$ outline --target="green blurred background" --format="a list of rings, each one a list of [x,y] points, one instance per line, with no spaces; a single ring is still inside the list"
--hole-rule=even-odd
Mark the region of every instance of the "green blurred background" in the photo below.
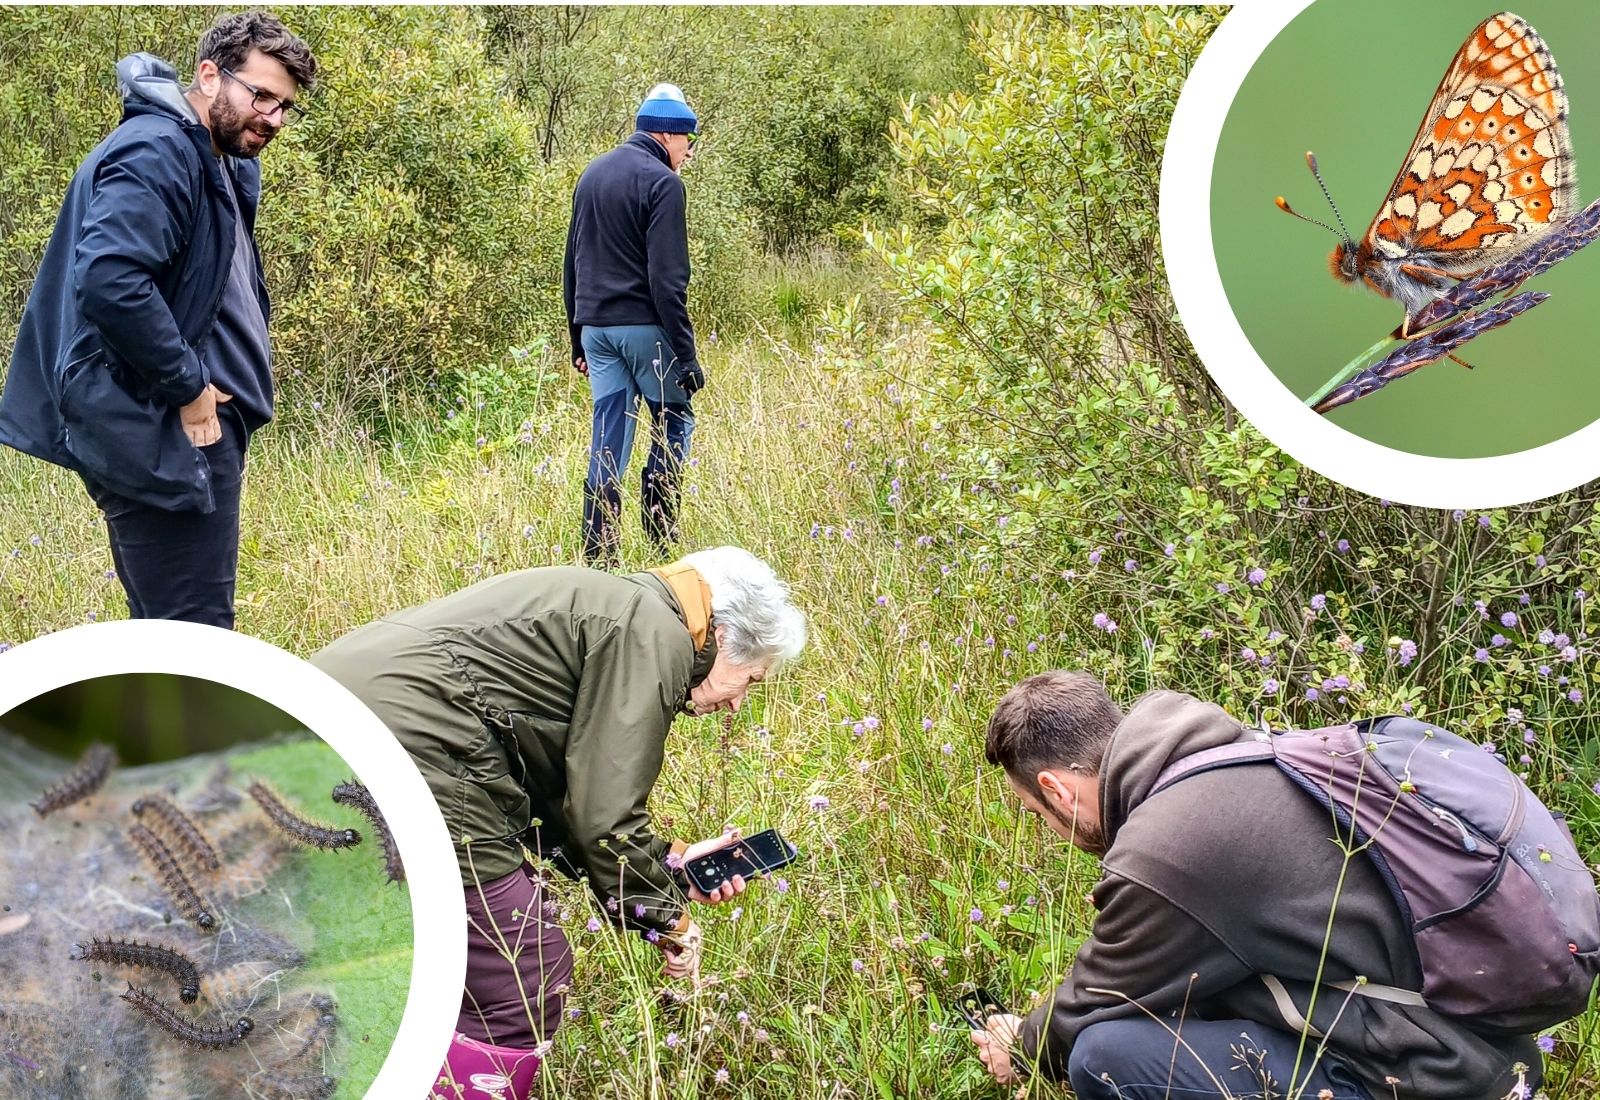
[[[1297,396],[1306,397],[1403,319],[1399,304],[1334,280],[1326,263],[1337,239],[1274,208],[1273,197],[1282,193],[1298,211],[1333,224],[1332,216],[1303,160],[1312,149],[1351,233],[1359,240],[1386,195],[1442,75],[1471,30],[1499,8],[1380,0],[1320,0],[1291,22],[1253,66],[1230,110],[1219,143],[1211,196],[1213,244],[1222,281],[1237,319],[1261,357]],[[1478,369],[1470,372],[1447,361],[1433,364],[1329,415],[1331,420],[1368,440],[1409,452],[1440,457],[1485,457],[1522,451],[1563,437],[1599,418],[1600,247],[1573,257],[1527,287],[1552,293],[1552,298],[1527,315],[1469,344],[1459,354]],[[1542,34],[1566,82],[1581,204],[1594,197],[1583,185],[1585,156],[1600,158],[1600,6],[1568,0],[1518,0],[1512,9]]]
[[[92,741],[103,741],[115,747],[122,765],[133,766],[220,750],[236,744],[303,729],[303,724],[270,704],[246,692],[205,679],[167,674],[122,674],[81,681],[43,693],[0,716],[0,727],[68,759],[77,757]]]

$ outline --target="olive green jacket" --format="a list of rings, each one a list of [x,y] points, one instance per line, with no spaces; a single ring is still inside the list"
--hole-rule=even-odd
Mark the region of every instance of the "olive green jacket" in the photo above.
[[[686,896],[665,863],[670,844],[653,833],[646,802],[661,769],[667,734],[691,687],[706,676],[716,653],[712,635],[698,653],[672,588],[651,572],[621,576],[581,568],[551,567],[506,574],[359,628],[314,655],[312,662],[347,687],[383,720],[415,760],[439,805],[455,844],[467,887],[516,871],[524,844],[573,878],[582,875],[615,921],[668,931],[686,924]]]

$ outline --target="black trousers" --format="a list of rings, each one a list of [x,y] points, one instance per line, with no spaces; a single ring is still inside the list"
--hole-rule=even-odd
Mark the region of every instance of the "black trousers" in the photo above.
[[[1300,1036],[1247,1021],[1205,1021],[1189,1018],[1180,1026],[1181,1045],[1164,1024],[1144,1017],[1104,1021],[1090,1026],[1080,1034],[1069,1056],[1070,1084],[1079,1100],[1221,1100],[1225,1095],[1239,1100],[1280,1100],[1289,1094]],[[1374,1100],[1345,1066],[1325,1058],[1312,1068],[1317,1041],[1308,1038],[1294,1085],[1297,1095],[1312,1100],[1327,1090],[1334,1100]]]
[[[239,540],[240,500],[247,437],[240,417],[225,406],[218,411],[223,435],[219,441],[202,449],[210,465],[215,510],[210,513],[166,510],[131,500],[85,478],[88,493],[105,516],[115,569],[126,593],[131,618],[186,620],[232,630]]]

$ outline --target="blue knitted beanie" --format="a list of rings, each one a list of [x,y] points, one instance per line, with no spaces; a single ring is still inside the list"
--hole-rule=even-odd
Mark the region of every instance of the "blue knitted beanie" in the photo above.
[[[639,131],[661,133],[691,133],[697,130],[697,117],[688,105],[680,88],[670,83],[661,83],[652,88],[641,105],[636,116],[636,126]]]

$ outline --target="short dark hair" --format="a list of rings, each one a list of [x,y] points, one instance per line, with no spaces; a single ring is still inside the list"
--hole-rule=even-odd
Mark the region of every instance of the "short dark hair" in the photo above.
[[[198,46],[196,63],[210,59],[220,68],[237,69],[243,66],[252,50],[258,50],[281,63],[301,88],[308,90],[314,85],[318,64],[308,45],[271,14],[258,10],[221,15],[202,36]]]
[[[989,721],[986,734],[985,755],[989,763],[1001,765],[1009,775],[1033,789],[1041,770],[1077,766],[1098,775],[1110,739],[1124,715],[1096,677],[1084,672],[1053,670],[1024,679],[1002,697]]]

